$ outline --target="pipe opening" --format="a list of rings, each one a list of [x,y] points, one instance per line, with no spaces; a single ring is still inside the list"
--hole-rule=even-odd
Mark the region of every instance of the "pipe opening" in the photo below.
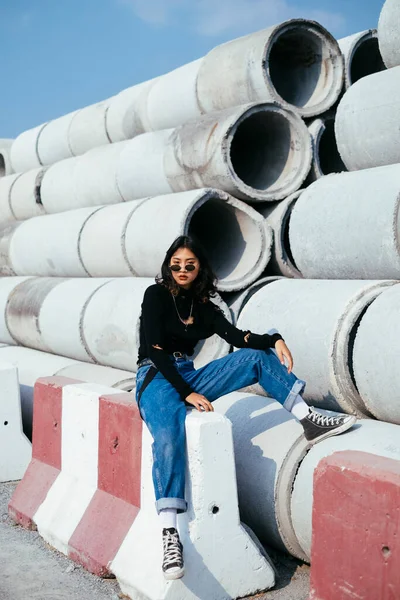
[[[249,276],[256,266],[263,251],[263,240],[258,225],[244,212],[222,200],[214,197],[206,201],[194,212],[189,225],[189,234],[195,237],[204,248],[214,272],[220,280],[224,280],[224,284],[228,284]]]
[[[292,161],[295,151],[292,147],[291,124],[284,115],[274,111],[260,111],[252,114],[239,123],[235,131],[231,142],[230,155],[232,166],[236,174],[246,185],[261,191],[279,188],[293,166]]]
[[[337,147],[334,124],[334,118],[330,119],[327,119],[325,123],[325,128],[319,140],[318,155],[319,165],[323,175],[327,175],[331,173],[337,173],[347,171],[346,167],[342,160]]]
[[[363,318],[369,307],[372,301],[364,307],[364,308],[357,319],[349,334],[348,347],[348,368],[351,378],[353,385],[359,394],[354,371],[354,349],[357,332]]]
[[[6,167],[4,155],[0,153],[0,177],[4,177],[6,174]]]
[[[290,237],[289,233],[290,229],[290,220],[294,206],[294,202],[292,207],[288,210],[283,223],[282,228],[282,244],[284,252],[285,252],[288,263],[298,271],[299,271],[292,253],[290,242]]]
[[[308,29],[303,29],[296,28],[281,34],[273,44],[269,54],[268,67],[271,80],[278,94],[287,102],[297,107],[301,108],[316,104],[314,95],[317,91],[323,93],[328,79],[327,72],[331,64],[323,55],[324,49],[320,37]]]
[[[354,84],[360,79],[371,74],[385,70],[387,70],[380,53],[378,40],[377,36],[366,40],[357,47],[352,57],[349,76],[350,84]]]

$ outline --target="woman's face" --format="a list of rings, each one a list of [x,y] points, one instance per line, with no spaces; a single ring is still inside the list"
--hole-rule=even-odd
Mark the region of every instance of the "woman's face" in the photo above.
[[[172,255],[170,263],[170,267],[179,266],[182,268],[178,271],[171,270],[172,277],[179,286],[185,289],[189,289],[192,284],[199,274],[200,265],[199,261],[193,252],[187,248],[180,248]],[[190,269],[195,268],[192,270],[187,270],[187,266]]]

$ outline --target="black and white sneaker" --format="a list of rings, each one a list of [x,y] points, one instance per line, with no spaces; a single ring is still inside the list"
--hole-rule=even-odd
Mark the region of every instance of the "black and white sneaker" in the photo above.
[[[344,415],[328,416],[317,412],[311,407],[308,415],[300,421],[304,430],[304,435],[311,445],[319,442],[329,437],[343,433],[352,427],[357,420],[356,416],[348,415]]]
[[[180,541],[179,534],[175,528],[164,528],[162,533],[164,557],[162,567],[166,580],[175,580],[183,577],[184,573],[183,547]]]

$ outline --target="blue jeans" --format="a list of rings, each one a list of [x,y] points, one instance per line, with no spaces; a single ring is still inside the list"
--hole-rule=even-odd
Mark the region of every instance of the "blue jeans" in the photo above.
[[[157,512],[167,508],[174,508],[181,512],[187,511],[187,504],[184,498],[185,485],[186,451],[185,422],[187,406],[178,393],[159,371],[144,391],[140,399],[140,412],[153,438],[153,482],[155,491]],[[222,396],[258,382],[270,396],[274,398],[290,411],[297,396],[304,390],[305,382],[297,379],[293,373],[289,374],[272,350],[261,351],[246,348],[239,350],[196,370],[192,361],[185,358],[177,359],[171,357],[181,375],[190,385],[194,391],[205,396],[211,402]],[[136,399],[150,366],[150,364],[139,368],[136,380]]]

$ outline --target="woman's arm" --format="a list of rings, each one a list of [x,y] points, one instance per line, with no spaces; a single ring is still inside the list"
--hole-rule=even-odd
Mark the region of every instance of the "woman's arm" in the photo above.
[[[211,308],[215,314],[213,316],[213,323],[215,333],[237,348],[249,348],[263,350],[270,348],[274,348],[278,341],[283,339],[281,335],[278,333],[270,335],[266,334],[261,335],[253,333],[249,331],[242,331],[234,326],[227,320],[222,312],[214,303],[210,302]]]
[[[152,286],[145,291],[142,307],[142,320],[149,357],[160,372],[167,379],[180,395],[184,401],[193,391],[179,373],[174,364],[164,349],[165,336],[165,332],[163,316],[163,303],[165,300],[163,289],[158,289],[158,286]]]

